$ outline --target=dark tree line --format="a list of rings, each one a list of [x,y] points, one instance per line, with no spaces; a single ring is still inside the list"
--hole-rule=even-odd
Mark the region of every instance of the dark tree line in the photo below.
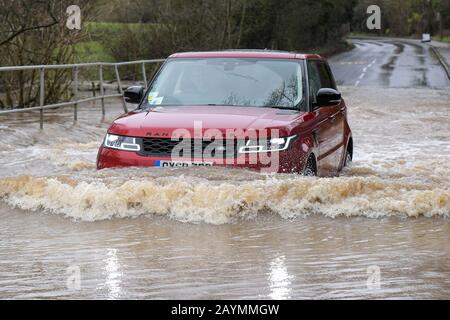
[[[111,10],[110,21],[153,24],[155,28],[131,28],[117,39],[115,54],[116,58],[129,58],[130,54],[134,57],[162,57],[174,51],[237,48],[263,48],[285,50],[299,50],[333,48],[342,42],[342,38],[348,31],[356,0],[190,0],[138,0],[125,3],[121,1],[116,3],[117,8],[111,9],[111,3],[106,4],[105,10]],[[133,48],[135,52],[121,53],[117,49],[124,46],[128,48]]]
[[[154,26],[154,28],[131,28],[114,39],[111,47],[114,57],[119,60],[150,57],[163,57],[175,51],[235,48],[261,48],[331,53],[342,49],[344,44],[342,40],[350,31],[392,36],[418,36],[422,33],[428,32],[434,35],[446,35],[446,29],[450,28],[450,0],[220,0],[123,0],[115,2],[104,2],[105,13],[102,18],[110,21],[128,23],[140,23]],[[381,8],[382,30],[368,31],[366,24],[368,7],[374,4]],[[125,53],[123,46],[130,49]]]

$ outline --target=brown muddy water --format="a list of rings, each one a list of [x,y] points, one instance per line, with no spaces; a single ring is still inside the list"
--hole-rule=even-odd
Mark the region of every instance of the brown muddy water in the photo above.
[[[355,156],[353,164],[338,178],[323,179],[286,175],[271,175],[217,168],[177,169],[137,168],[95,171],[96,152],[110,121],[120,113],[120,104],[111,103],[106,120],[100,122],[100,106],[88,105],[81,108],[78,123],[72,124],[70,109],[47,112],[44,132],[38,132],[38,114],[0,116],[0,299],[68,298],[145,299],[291,299],[308,298],[355,299],[364,298],[449,299],[450,293],[450,92],[413,89],[348,88],[342,88],[349,107],[349,120],[354,132]]]

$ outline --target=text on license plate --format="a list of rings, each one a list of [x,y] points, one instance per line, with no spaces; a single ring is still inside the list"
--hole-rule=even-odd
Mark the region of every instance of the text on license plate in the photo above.
[[[206,167],[213,166],[213,162],[195,162],[175,161],[171,161],[157,160],[155,163],[156,168],[157,167],[169,168],[190,167]]]

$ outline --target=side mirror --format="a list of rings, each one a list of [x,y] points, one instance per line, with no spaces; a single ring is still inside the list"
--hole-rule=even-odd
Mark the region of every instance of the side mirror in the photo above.
[[[318,107],[321,107],[335,105],[340,103],[342,98],[341,99],[341,95],[337,90],[330,88],[323,88],[318,91],[317,95],[317,99],[316,99]]]
[[[140,103],[141,99],[143,98],[144,92],[144,88],[141,86],[132,86],[128,88],[124,91],[124,93],[125,101],[129,103],[136,104]]]

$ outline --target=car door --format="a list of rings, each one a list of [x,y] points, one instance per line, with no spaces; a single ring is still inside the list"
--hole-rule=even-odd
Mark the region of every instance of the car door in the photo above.
[[[316,101],[317,93],[322,88],[337,88],[326,63],[320,60],[308,60],[309,97],[311,105],[311,109],[315,115],[315,124],[313,131],[316,140],[318,144],[319,151],[318,162],[318,174],[321,176],[333,176],[338,173],[339,159],[338,151],[342,144],[344,120],[341,110],[341,104],[318,108]]]
[[[336,158],[336,167],[337,171],[340,171],[344,160],[346,144],[344,140],[345,124],[345,103],[343,99],[341,99],[341,102],[335,106],[335,116],[332,120],[334,123],[334,137],[335,141],[334,143],[336,149],[334,153]],[[331,88],[337,90],[337,86],[335,80],[328,63],[323,62],[325,69],[326,74],[330,82]]]

